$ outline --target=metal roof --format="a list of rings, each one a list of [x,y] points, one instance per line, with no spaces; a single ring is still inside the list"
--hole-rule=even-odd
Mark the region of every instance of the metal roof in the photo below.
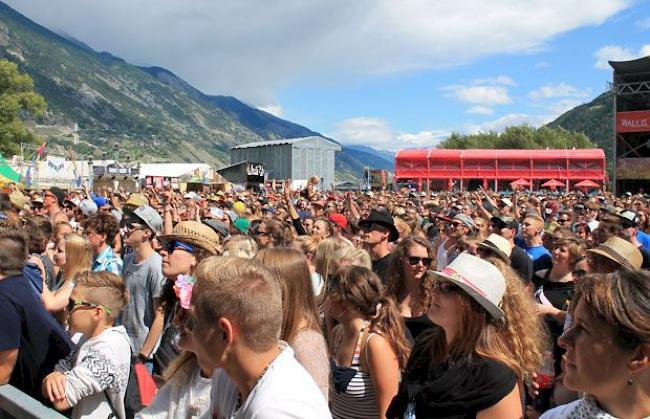
[[[606,159],[603,150],[598,148],[592,149],[523,149],[519,150],[507,149],[407,149],[401,150],[395,155],[396,160],[411,159],[531,159],[574,158],[601,159]]]
[[[305,137],[286,139],[273,140],[267,141],[253,142],[239,145],[231,148],[231,149],[241,149],[258,147],[271,146],[284,145],[293,144],[306,141],[313,140],[323,140],[331,142],[332,144],[339,145],[331,140],[324,137],[316,136],[309,136]]]
[[[625,76],[626,75],[631,75],[641,73],[650,73],[650,56],[637,59],[628,61],[609,61],[610,66],[616,71],[617,75]]]

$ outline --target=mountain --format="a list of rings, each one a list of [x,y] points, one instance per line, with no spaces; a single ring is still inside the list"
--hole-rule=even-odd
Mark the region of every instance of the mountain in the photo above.
[[[17,63],[21,71],[30,75],[34,80],[36,91],[45,97],[48,103],[48,113],[34,125],[36,133],[48,139],[48,144],[74,149],[79,158],[117,152],[134,160],[201,161],[217,165],[229,164],[229,148],[243,143],[276,139],[302,137],[321,134],[248,105],[234,97],[206,95],[170,71],[160,67],[137,67],[107,52],[97,52],[81,40],[65,35],[59,35],[23,16],[0,1],[0,57]],[[337,171],[342,179],[359,178],[365,166],[374,164],[376,157],[371,153],[346,148],[337,157]],[[76,123],[80,129],[75,133],[70,128]]]
[[[570,131],[582,132],[605,151],[608,162],[612,162],[614,156],[613,131],[614,109],[613,96],[611,92],[605,92],[590,102],[585,104],[580,105],[566,112],[553,121],[548,124],[551,127],[561,127]]]
[[[392,166],[394,162],[395,153],[390,151],[376,149],[369,146],[363,145],[348,145],[347,148],[358,151],[371,154],[386,161],[390,163],[390,168],[386,167],[377,167],[377,169],[383,169],[392,170]]]

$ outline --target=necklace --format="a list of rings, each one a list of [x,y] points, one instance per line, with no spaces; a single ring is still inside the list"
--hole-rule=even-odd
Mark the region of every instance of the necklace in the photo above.
[[[265,374],[273,361],[270,361],[264,368],[253,384],[251,388],[251,392],[253,391]],[[237,410],[242,406],[243,402],[241,392],[240,394],[239,392],[235,410]]]

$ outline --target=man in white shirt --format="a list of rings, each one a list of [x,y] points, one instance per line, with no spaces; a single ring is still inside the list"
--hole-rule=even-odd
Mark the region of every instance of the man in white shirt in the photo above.
[[[285,342],[279,341],[282,319],[282,294],[279,284],[268,270],[256,261],[233,257],[212,257],[203,261],[198,267],[195,275],[197,280],[192,293],[192,304],[185,321],[187,330],[191,330],[200,364],[217,369],[213,375],[212,398],[212,418],[260,419],[270,418],[331,418],[325,398],[312,378],[296,360],[291,349]]]

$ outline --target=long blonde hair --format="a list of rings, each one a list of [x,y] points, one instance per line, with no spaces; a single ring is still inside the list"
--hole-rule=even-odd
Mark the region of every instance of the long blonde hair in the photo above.
[[[485,336],[485,343],[481,342],[478,351],[483,355],[492,357],[502,361],[513,369],[520,379],[527,373],[533,373],[540,365],[547,340],[545,327],[540,317],[537,313],[535,302],[518,275],[509,264],[497,257],[491,257],[484,259],[497,267],[503,275],[506,281],[506,288],[500,306],[504,313],[505,324],[498,329],[498,335],[493,340],[489,333]]]
[[[66,257],[66,263],[63,269],[64,281],[72,280],[79,272],[87,271],[91,269],[92,257],[92,250],[88,241],[84,238],[77,234],[72,233],[64,236]]]

